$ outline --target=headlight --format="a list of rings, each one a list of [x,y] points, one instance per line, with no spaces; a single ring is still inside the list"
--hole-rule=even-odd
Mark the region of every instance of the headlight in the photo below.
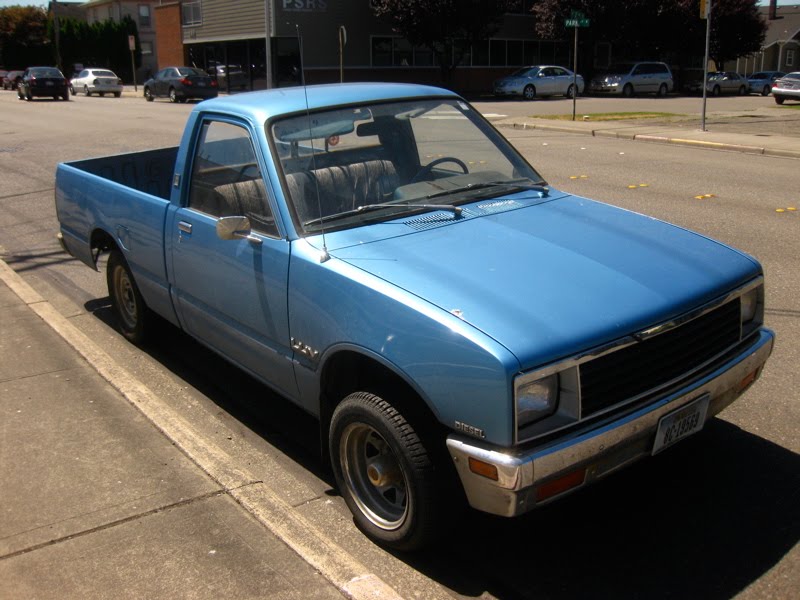
[[[741,320],[742,324],[746,324],[752,321],[755,317],[757,313],[759,288],[755,288],[742,295],[740,300],[741,310]]]
[[[537,380],[521,383],[516,387],[515,392],[517,419],[517,428],[520,429],[538,420],[554,413],[558,404],[558,375],[554,374]]]

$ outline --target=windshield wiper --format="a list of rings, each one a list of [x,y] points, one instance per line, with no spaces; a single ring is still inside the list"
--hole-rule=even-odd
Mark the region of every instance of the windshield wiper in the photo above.
[[[375,203],[357,207],[349,210],[327,215],[304,222],[303,226],[321,224],[355,215],[373,211],[383,208],[395,208],[399,209],[418,208],[432,210],[441,210],[451,212],[457,217],[461,215],[462,211],[460,207],[449,204],[409,203]]]
[[[498,187],[537,191],[546,195],[550,189],[540,184],[531,182],[530,179],[518,179],[516,180],[509,180],[473,183],[464,186],[436,192],[423,197],[426,199],[431,199],[459,193],[475,191],[488,188]]]

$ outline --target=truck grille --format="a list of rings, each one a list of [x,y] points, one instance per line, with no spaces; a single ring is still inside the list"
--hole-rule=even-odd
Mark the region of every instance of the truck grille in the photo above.
[[[738,298],[669,331],[610,353],[580,365],[582,419],[685,376],[701,367],[737,343],[740,337],[740,302]]]

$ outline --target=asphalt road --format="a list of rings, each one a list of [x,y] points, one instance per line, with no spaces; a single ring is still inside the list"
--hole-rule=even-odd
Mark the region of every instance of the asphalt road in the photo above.
[[[767,285],[767,324],[778,332],[777,346],[760,382],[702,432],[663,454],[540,511],[512,521],[469,512],[453,535],[434,550],[413,556],[392,556],[367,541],[355,528],[320,461],[314,420],[169,327],[159,340],[141,349],[126,343],[112,326],[104,276],[66,257],[55,242],[56,222],[53,205],[53,174],[60,161],[178,144],[190,106],[130,98],[75,98],[69,103],[43,100],[25,104],[8,91],[0,94],[0,255],[63,314],[105,348],[164,401],[190,419],[195,428],[276,489],[318,527],[405,597],[522,598],[792,598],[800,587],[800,403],[799,340],[800,328],[800,211],[776,212],[778,208],[800,205],[797,183],[799,161],[538,131],[502,130],[552,186],[670,221],[720,239],[756,256],[765,266]],[[679,112],[670,108],[671,99],[657,100],[665,112]]]

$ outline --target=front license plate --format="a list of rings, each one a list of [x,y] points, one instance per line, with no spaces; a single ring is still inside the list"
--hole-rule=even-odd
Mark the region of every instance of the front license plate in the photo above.
[[[47,86],[52,86],[55,84],[51,81],[46,81],[45,84]]]
[[[673,412],[662,417],[659,422],[652,453],[654,455],[681,440],[701,430],[704,425],[711,395],[705,394],[687,405]]]

